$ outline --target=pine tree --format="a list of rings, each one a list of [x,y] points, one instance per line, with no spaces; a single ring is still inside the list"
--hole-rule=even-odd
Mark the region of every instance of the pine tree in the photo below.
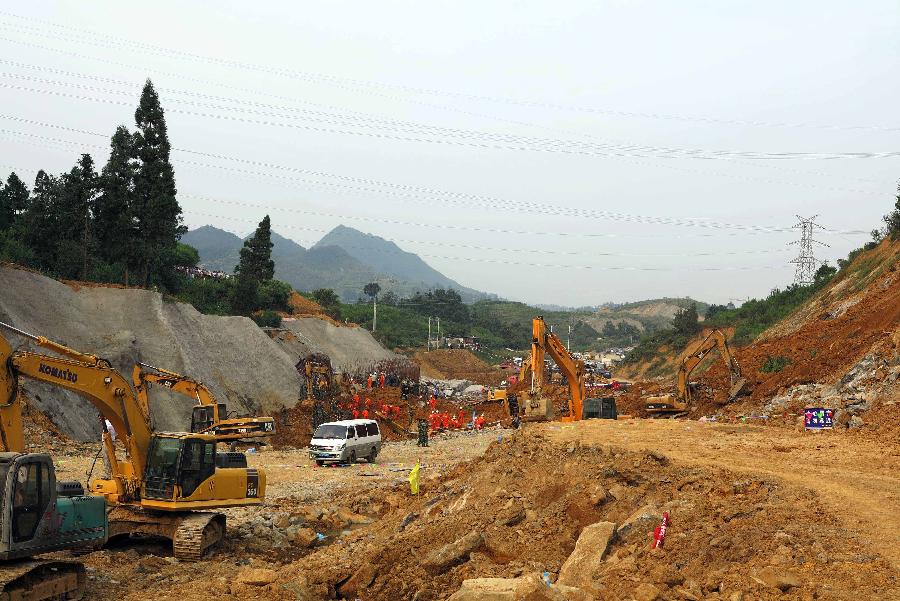
[[[89,154],[83,154],[76,165],[62,179],[63,185],[60,199],[59,214],[65,217],[60,222],[61,227],[60,247],[58,260],[60,267],[69,266],[73,267],[77,264],[70,255],[73,249],[77,249],[78,260],[77,275],[81,280],[87,280],[90,274],[91,260],[95,246],[95,240],[93,224],[93,216],[98,188],[98,177],[94,169],[93,160]]]
[[[141,278],[144,286],[149,286],[153,270],[162,267],[181,236],[186,230],[182,223],[182,211],[176,199],[176,188],[173,168],[169,160],[170,148],[164,114],[152,82],[148,79],[144,87],[135,116],[137,130],[134,135],[134,155],[137,160],[134,188],[134,214],[140,245]]]
[[[56,209],[59,205],[59,200],[61,185],[58,179],[41,170],[37,173],[31,196],[21,217],[20,238],[26,245],[33,249],[38,263],[41,267],[53,270],[55,255],[55,246],[52,242],[60,236]]]
[[[132,137],[126,126],[119,126],[111,138],[111,150],[109,158],[101,173],[100,180],[101,191],[96,203],[95,220],[95,230],[100,253],[104,260],[110,264],[121,263],[124,268],[124,285],[129,285],[129,271],[135,261],[134,243],[137,235],[134,221],[133,210],[135,169],[132,154]]]
[[[240,263],[235,268],[235,273],[252,279],[258,283],[270,280],[274,277],[274,262],[271,258],[271,253],[273,246],[271,239],[271,230],[270,217],[266,215],[252,236],[245,241],[240,253]]]
[[[0,184],[0,231],[5,231],[11,228],[14,224],[18,215],[20,215],[27,205],[29,196],[29,192],[26,185],[20,179],[14,171],[7,177],[7,182],[5,187]]]

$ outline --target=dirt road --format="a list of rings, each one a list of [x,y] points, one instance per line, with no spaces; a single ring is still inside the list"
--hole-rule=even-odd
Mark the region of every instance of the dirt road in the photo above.
[[[812,491],[846,523],[848,535],[871,544],[896,566],[900,566],[900,442],[864,437],[851,432],[827,432],[813,433],[753,425],[731,425],[669,420],[592,420],[576,425],[549,424],[541,426],[553,438],[562,442],[578,440],[583,444],[605,443],[631,450],[651,450],[663,453],[676,462],[690,465],[719,467],[760,477],[774,477],[788,485]]]

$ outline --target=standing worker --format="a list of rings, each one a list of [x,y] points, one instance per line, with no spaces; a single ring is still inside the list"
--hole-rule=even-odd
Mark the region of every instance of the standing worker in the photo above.
[[[428,434],[428,421],[424,419],[418,419],[418,439],[417,446],[424,447],[429,447]]]
[[[382,390],[385,386],[385,375],[382,371],[379,375],[379,386]]]

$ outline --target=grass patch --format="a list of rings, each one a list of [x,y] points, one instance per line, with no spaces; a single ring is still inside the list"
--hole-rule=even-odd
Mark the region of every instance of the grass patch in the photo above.
[[[765,373],[777,373],[783,370],[790,362],[789,358],[782,356],[769,356],[760,368],[759,371]]]

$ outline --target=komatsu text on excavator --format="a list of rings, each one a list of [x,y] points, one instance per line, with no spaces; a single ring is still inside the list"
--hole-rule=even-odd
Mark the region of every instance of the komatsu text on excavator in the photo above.
[[[694,391],[689,379],[691,374],[710,351],[718,348],[723,359],[729,371],[731,384],[728,400],[733,400],[742,392],[746,384],[746,379],[742,377],[741,370],[728,345],[726,336],[720,329],[714,329],[693,352],[684,357],[678,371],[676,393],[664,395],[647,397],[646,411],[651,414],[673,417],[686,414],[692,404]]]
[[[145,396],[138,397],[123,376],[106,360],[0,323],[0,327],[26,338],[60,356],[18,350],[14,352],[4,337],[0,338],[0,452],[23,453],[22,404],[18,387],[18,377],[31,378],[75,392],[90,402],[111,425],[124,445],[124,459],[118,458],[112,437],[104,425],[103,449],[110,465],[110,476],[90,481],[89,493],[104,499],[109,507],[109,536],[139,534],[161,536],[173,540],[175,556],[183,560],[199,560],[206,549],[222,540],[225,528],[225,515],[215,512],[199,511],[222,507],[262,505],[267,481],[264,471],[247,467],[246,456],[241,453],[217,452],[217,435],[209,433],[152,432],[148,402]]]

